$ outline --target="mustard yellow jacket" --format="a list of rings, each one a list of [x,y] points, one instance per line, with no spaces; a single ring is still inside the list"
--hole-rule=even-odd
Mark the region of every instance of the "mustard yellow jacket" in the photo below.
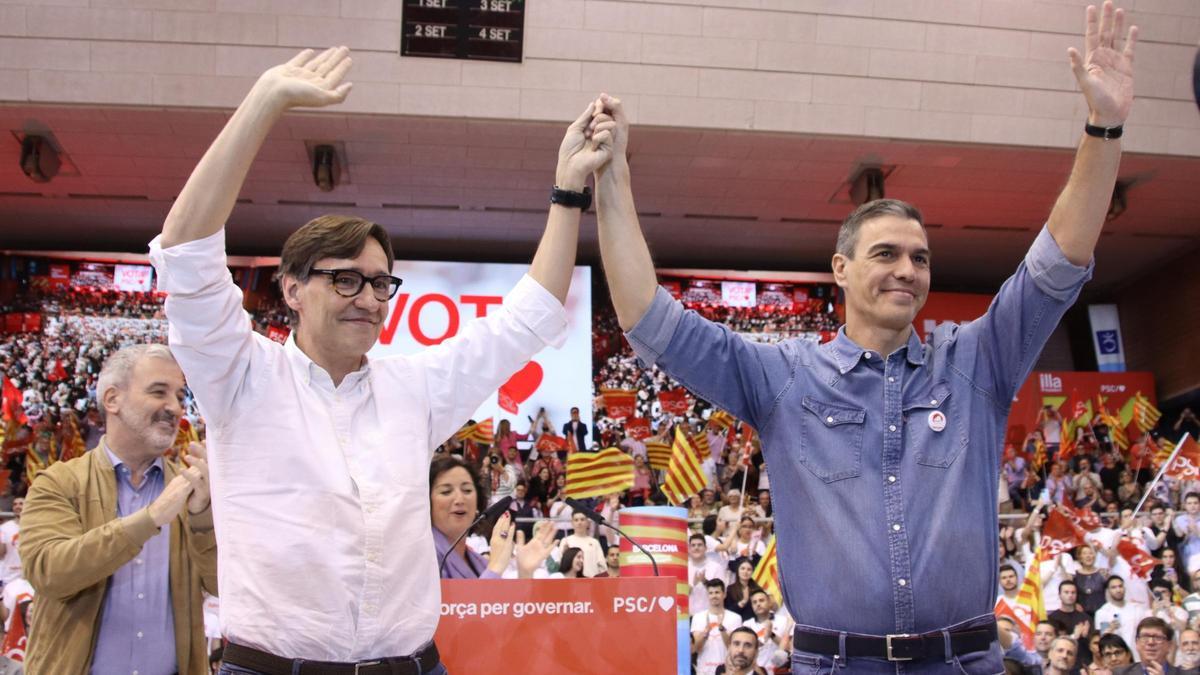
[[[145,543],[158,532],[146,508],[118,520],[116,475],[102,440],[100,446],[77,459],[56,463],[38,473],[28,493],[22,517],[19,545],[24,575],[36,592],[24,669],[31,675],[88,675],[99,630],[102,606],[109,577],[139,553]],[[180,675],[202,675],[209,672],[203,617],[202,588],[214,596],[217,592],[216,546],[211,508],[199,514],[188,514],[186,509],[170,523],[170,562],[169,581],[174,617],[176,651]],[[180,473],[180,465],[164,460],[164,486]]]

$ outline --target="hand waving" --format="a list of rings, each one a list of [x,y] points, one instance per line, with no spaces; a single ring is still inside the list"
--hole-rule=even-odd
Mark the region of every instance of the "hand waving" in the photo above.
[[[287,62],[267,70],[260,78],[259,83],[268,87],[270,91],[285,108],[302,107],[323,107],[344,101],[353,86],[350,82],[341,82],[352,64],[348,47],[330,47],[319,54],[310,49],[304,50]]]
[[[1106,0],[1099,12],[1095,6],[1088,6],[1086,12],[1085,53],[1082,57],[1076,48],[1069,48],[1068,53],[1074,74],[1087,100],[1090,109],[1089,122],[1097,126],[1111,127],[1123,124],[1129,114],[1133,99],[1133,53],[1138,31],[1137,26],[1130,26],[1121,50],[1117,50],[1117,42],[1123,29],[1124,11],[1113,7],[1111,0]]]
[[[532,578],[534,571],[543,564],[554,548],[556,529],[554,523],[547,521],[540,521],[535,526],[533,537],[528,542],[524,541],[523,532],[518,532],[518,538],[516,553],[519,578]]]

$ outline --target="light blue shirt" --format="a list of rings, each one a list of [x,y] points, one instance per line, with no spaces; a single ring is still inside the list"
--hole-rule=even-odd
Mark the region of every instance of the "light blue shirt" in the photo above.
[[[1005,282],[984,316],[965,325],[940,325],[925,344],[913,332],[906,345],[886,357],[858,346],[842,330],[826,345],[798,339],[772,345],[750,342],[684,308],[660,288],[648,312],[626,336],[642,361],[657,364],[700,397],[746,421],[760,432],[771,479],[782,586],[788,608],[798,625],[875,635],[934,631],[968,622],[989,622],[998,581],[997,496],[1003,433],[1013,397],[1032,368],[1042,347],[1091,274],[1092,266],[1078,267],[1067,260],[1047,229],[1043,229],[1013,276]]]
[[[169,577],[170,529],[168,525],[148,540],[135,558],[118,569],[110,578],[105,594],[92,668],[93,675],[170,675],[178,671]],[[164,490],[163,459],[157,459],[145,474],[139,487],[132,486],[130,469],[105,445],[104,449],[113,465],[117,483],[117,517],[128,516],[150,505]]]

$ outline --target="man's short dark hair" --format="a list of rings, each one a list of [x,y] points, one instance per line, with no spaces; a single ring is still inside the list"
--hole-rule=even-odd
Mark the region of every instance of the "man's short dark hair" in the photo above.
[[[749,635],[753,642],[757,650],[758,646],[758,637],[755,631],[743,625],[736,628],[728,633],[731,640],[733,635],[739,633],[745,633]]]
[[[1112,584],[1113,580],[1121,581],[1122,585],[1124,585],[1124,581],[1123,577],[1114,574],[1108,577],[1105,582],[1105,590],[1108,590]]]
[[[1147,628],[1158,629],[1162,631],[1168,642],[1174,639],[1174,632],[1170,625],[1163,619],[1155,616],[1143,618],[1138,624],[1135,635],[1140,637],[1143,630]]]
[[[276,277],[281,289],[284,277],[291,277],[303,282],[309,279],[313,266],[323,258],[353,258],[361,254],[368,240],[373,237],[380,245],[386,255],[389,274],[394,262],[394,251],[387,231],[380,225],[356,216],[324,215],[311,220],[287,238],[283,247]],[[299,316],[287,306],[288,320],[295,326]]]
[[[756,587],[751,591],[750,596],[752,598],[755,596],[760,594],[765,595],[769,595],[766,590],[765,590],[760,587]]]
[[[1117,648],[1128,653],[1132,653],[1128,645],[1121,636],[1114,633],[1107,633],[1101,635],[1099,643],[1099,648],[1102,652],[1106,648]]]
[[[839,230],[835,252],[848,258],[853,259],[860,229],[863,224],[873,219],[888,215],[897,216],[904,219],[914,220],[924,228],[922,215],[918,209],[904,201],[893,199],[879,199],[864,203],[852,212],[844,221]]]
[[[1194,498],[1200,499],[1200,492],[1193,491],[1187,493],[1184,497],[1184,501],[1189,499]]]
[[[1009,564],[1004,564],[999,568],[999,572],[1002,573],[1006,571],[1010,571],[1017,575],[1017,570],[1013,565]]]
[[[725,583],[720,579],[716,578],[705,580],[705,588],[718,588],[724,591],[726,587]]]
[[[1063,587],[1068,586],[1074,587],[1078,592],[1078,585],[1074,580],[1070,579],[1066,579],[1060,583],[1058,587],[1060,594]]]
[[[698,540],[702,542],[702,543],[706,543],[705,535],[701,533],[692,533],[689,537],[688,542]]]
[[[705,517],[702,523],[702,532],[706,535],[711,535],[715,532],[718,522],[717,515],[710,515]]]
[[[570,413],[576,413],[580,412],[580,408],[576,406],[574,406],[570,408]]]

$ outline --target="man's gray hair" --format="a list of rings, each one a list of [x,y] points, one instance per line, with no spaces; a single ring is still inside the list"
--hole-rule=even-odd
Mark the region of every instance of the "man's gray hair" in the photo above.
[[[879,199],[864,203],[860,206],[845,219],[839,230],[835,252],[848,258],[853,259],[860,229],[865,222],[886,215],[891,215],[906,219],[914,220],[924,228],[922,215],[917,208],[906,202],[894,199]]]
[[[96,395],[97,407],[102,418],[106,418],[106,411],[103,404],[103,398],[106,391],[111,388],[123,389],[128,386],[133,369],[142,358],[158,358],[177,363],[168,346],[164,344],[155,343],[131,345],[120,349],[108,357],[104,363],[97,380]]]

